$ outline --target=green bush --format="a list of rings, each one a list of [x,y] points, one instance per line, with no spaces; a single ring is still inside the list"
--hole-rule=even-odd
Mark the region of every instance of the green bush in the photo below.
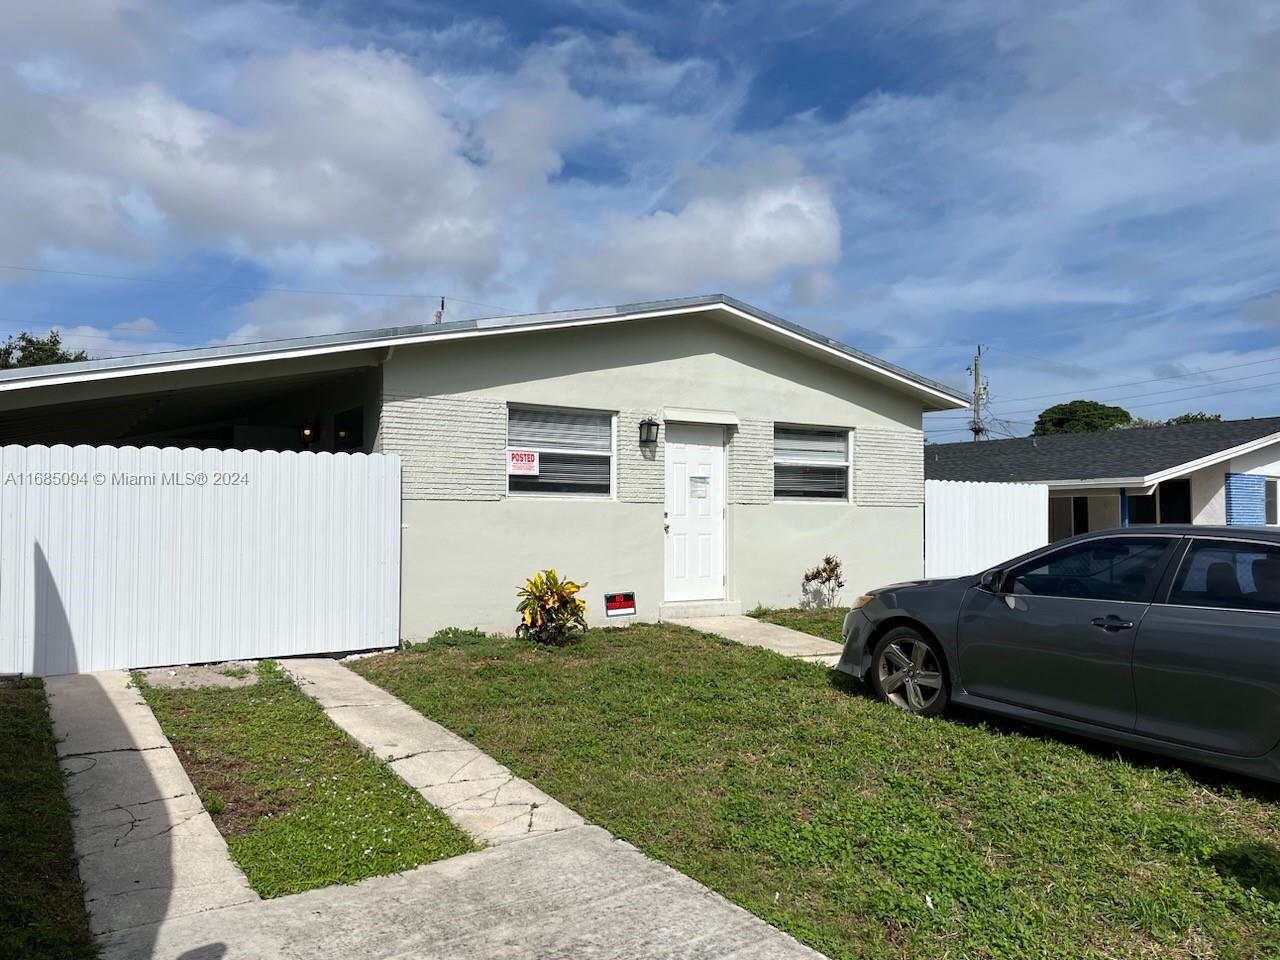
[[[569,641],[574,631],[586,629],[586,603],[578,595],[587,584],[560,578],[554,569],[547,569],[534,574],[517,593],[519,600],[517,611],[522,617],[516,634],[542,643],[563,644]]]

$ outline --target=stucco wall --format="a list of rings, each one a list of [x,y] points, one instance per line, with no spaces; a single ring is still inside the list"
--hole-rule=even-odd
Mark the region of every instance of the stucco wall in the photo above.
[[[1190,475],[1191,508],[1192,522],[1201,525],[1222,525],[1226,523],[1225,478],[1227,472],[1225,464],[1218,464],[1195,472]]]
[[[384,404],[379,434],[380,449],[401,454],[404,462],[403,635],[416,640],[448,625],[511,630],[515,590],[528,574],[547,565],[590,583],[587,596],[594,621],[602,622],[601,596],[608,591],[635,590],[639,619],[655,620],[663,594],[664,429],[656,450],[640,449],[638,421],[673,407],[732,412],[740,423],[727,429],[726,595],[749,608],[755,604],[788,605],[799,601],[801,574],[829,551],[841,555],[848,571],[847,597],[877,584],[921,576],[923,561],[923,470],[920,402],[906,394],[708,319],[681,318],[425,345],[397,350],[383,370]],[[616,497],[609,500],[505,497],[505,433],[508,402],[617,411]],[[774,422],[848,428],[854,432],[854,503],[773,503],[772,498],[772,439]]]
[[[1273,444],[1245,455],[1233,458],[1230,462],[1229,472],[1268,476],[1273,477],[1280,477],[1280,444]],[[1219,465],[1218,470],[1223,471],[1223,467]]]
[[[797,606],[801,600],[803,572],[819,563],[824,553],[835,553],[844,563],[847,585],[840,597],[846,603],[870,588],[923,577],[923,506],[866,508],[810,503],[779,503],[766,506],[744,505],[729,508],[734,532],[731,553],[730,589],[746,611],[761,603],[766,606]]]

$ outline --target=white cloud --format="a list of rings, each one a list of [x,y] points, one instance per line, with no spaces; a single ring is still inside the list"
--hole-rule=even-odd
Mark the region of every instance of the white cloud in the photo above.
[[[147,336],[157,332],[158,326],[153,320],[147,317],[140,317],[134,320],[117,323],[111,328],[114,333],[121,336],[134,337]]]
[[[695,194],[677,211],[660,210],[636,217],[614,216],[608,220],[603,237],[588,252],[567,258],[556,272],[549,291],[554,295],[614,292],[626,296],[657,296],[725,285],[762,285],[789,268],[822,266],[835,262],[840,256],[840,222],[827,183],[789,171],[787,175],[764,179],[723,177],[718,192],[710,191],[715,172],[699,174],[708,189]]]

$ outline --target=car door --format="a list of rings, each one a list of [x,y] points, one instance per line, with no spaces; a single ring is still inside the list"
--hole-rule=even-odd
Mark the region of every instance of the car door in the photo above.
[[[1168,588],[1168,595],[1153,604],[1140,626],[1134,649],[1134,684],[1137,703],[1137,732],[1221,753],[1252,757],[1268,752],[1280,742],[1280,544],[1241,540],[1196,538],[1191,541]]]
[[[1136,627],[1141,622],[1178,538],[1128,535],[1083,540],[1031,559],[1008,571],[994,590],[975,588],[967,591],[958,620],[960,678],[966,692],[1034,710],[1130,730],[1137,719],[1131,665]]]

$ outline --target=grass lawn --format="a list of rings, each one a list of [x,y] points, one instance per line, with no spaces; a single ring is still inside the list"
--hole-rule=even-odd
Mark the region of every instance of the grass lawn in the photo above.
[[[1119,758],[1114,751],[961,716],[921,720],[850,690],[829,670],[671,626],[589,631],[577,646],[536,650],[529,642],[452,633],[434,643],[356,663],[354,669],[475,743],[567,805],[834,958],[896,957],[1261,958],[1280,956],[1280,827],[1275,790],[1189,772],[1174,763]]]
[[[375,760],[366,756],[272,661],[259,663],[256,683],[240,688],[161,689],[134,677],[182,761],[206,807],[226,839],[230,853],[261,897],[273,897],[400,871],[475,849],[474,844],[440,813]]]
[[[15,685],[0,685],[0,956],[33,960],[81,960],[95,956],[74,855],[69,808],[63,792],[63,777],[58,765],[43,687],[39,680],[24,680]]]
[[[750,611],[749,615],[757,619],[786,627],[838,643],[843,643],[842,632],[843,622],[849,608],[845,607],[813,609],[784,608],[780,609],[760,608]]]

